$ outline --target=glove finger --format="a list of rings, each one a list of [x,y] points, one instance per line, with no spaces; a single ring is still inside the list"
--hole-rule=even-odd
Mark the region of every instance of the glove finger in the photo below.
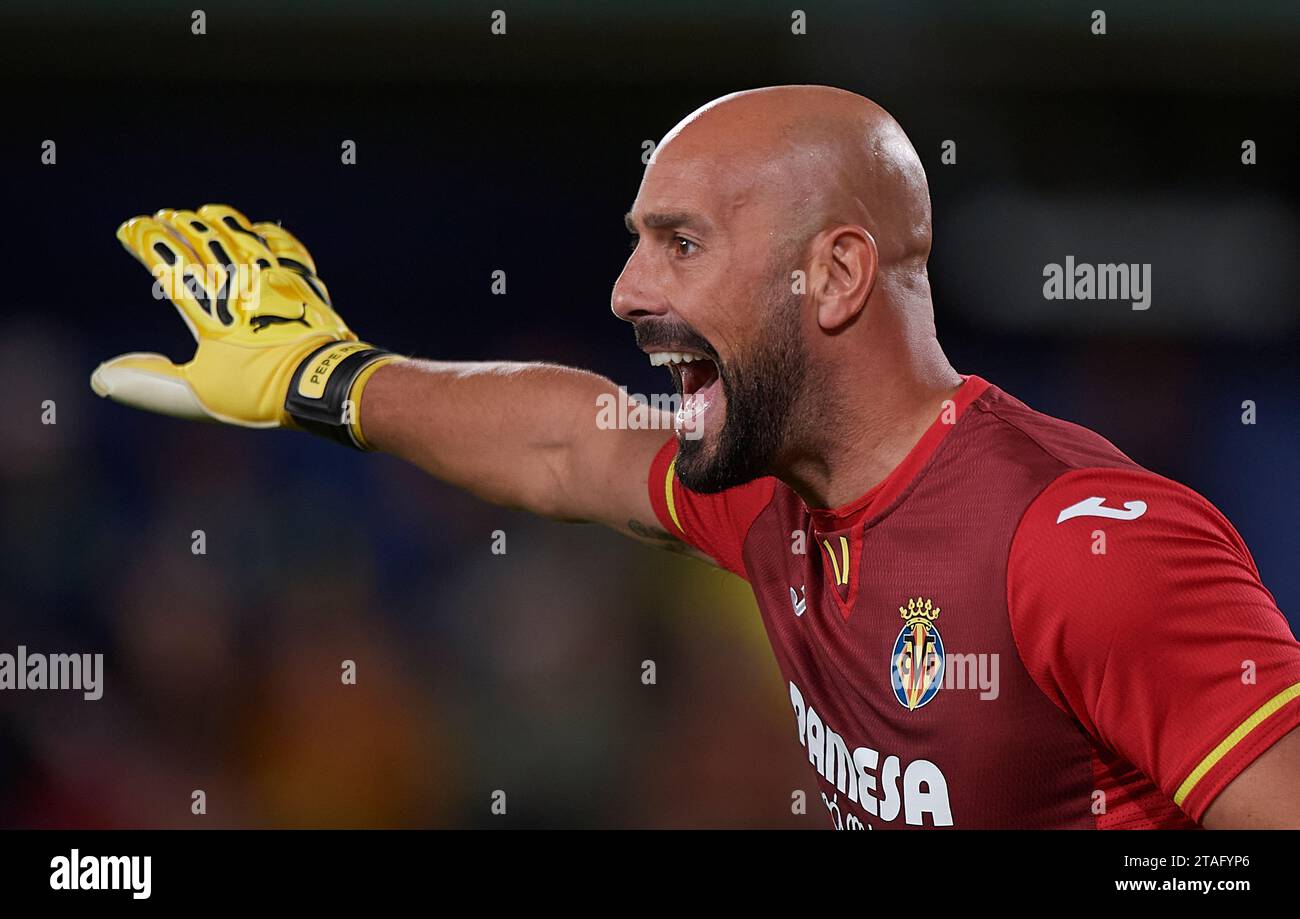
[[[242,261],[251,264],[262,263],[260,267],[267,268],[272,266],[273,255],[265,239],[256,232],[247,218],[239,211],[227,205],[217,204],[208,204],[199,208],[197,214],[198,219],[223,234],[228,243],[232,254]]]
[[[136,408],[187,419],[212,420],[183,375],[183,368],[174,364],[163,355],[148,353],[131,353],[118,356],[99,365],[91,375],[90,386],[96,394]]]
[[[203,239],[208,231],[206,226],[200,222],[192,211],[163,208],[155,212],[152,217],[165,225],[170,232],[184,241],[192,252],[195,260],[204,260]]]
[[[261,222],[253,225],[253,229],[266,240],[270,250],[281,263],[296,270],[301,269],[313,275],[317,274],[315,263],[305,246],[291,233],[276,223]]]
[[[252,268],[257,258],[249,259],[243,248],[237,245],[231,235],[224,232],[216,221],[189,210],[160,210],[155,217],[185,239],[202,263],[205,273],[203,286],[211,295],[210,302],[213,316],[224,326],[232,326],[236,321],[235,312],[240,309],[240,305],[250,301],[253,289]],[[263,260],[268,267],[270,262]]]
[[[185,239],[176,235],[167,224],[152,217],[142,216],[130,219],[118,227],[116,235],[122,245],[144,264],[162,285],[168,297],[177,308],[196,340],[200,337],[200,330],[217,331],[223,326],[212,314],[212,297],[203,282],[204,267],[197,254]]]
[[[314,261],[301,242],[288,231],[275,224],[269,223],[259,223],[254,226],[266,239],[280,266],[294,273],[302,279],[318,300],[328,308],[331,302],[327,288],[317,274]]]

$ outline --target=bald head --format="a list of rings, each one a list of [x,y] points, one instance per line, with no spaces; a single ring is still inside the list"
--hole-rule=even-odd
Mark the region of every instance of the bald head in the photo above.
[[[662,139],[651,162],[713,171],[718,189],[739,202],[767,198],[771,207],[788,218],[782,229],[798,241],[837,223],[859,224],[874,236],[883,271],[898,263],[924,263],[931,246],[930,201],[924,169],[904,131],[884,109],[859,94],[826,86],[803,85],[773,87],[739,92],[716,99],[687,116]]]
[[[613,290],[613,311],[636,326],[637,341],[655,363],[669,367],[684,403],[680,413],[702,437],[680,441],[675,468],[680,480],[696,491],[718,491],[769,473],[783,475],[812,495],[828,493],[812,479],[828,475],[836,432],[871,429],[870,417],[900,412],[950,387],[954,375],[937,343],[926,266],[931,240],[929,195],[923,167],[902,129],[883,109],[859,95],[825,86],[785,86],[742,92],[719,98],[689,115],[663,138],[649,163],[626,223],[638,240]]]

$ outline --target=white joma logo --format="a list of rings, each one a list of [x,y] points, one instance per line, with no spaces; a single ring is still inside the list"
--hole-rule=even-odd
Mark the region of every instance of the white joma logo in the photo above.
[[[806,596],[800,596],[800,594],[805,594],[805,587],[801,585],[798,595],[793,587],[789,588],[790,598],[795,616],[800,617],[805,612],[806,606]]]
[[[1123,509],[1104,506],[1105,498],[1093,496],[1083,500],[1062,510],[1058,515],[1057,524],[1076,517],[1092,516],[1120,520],[1131,520],[1136,519],[1145,513],[1148,506],[1143,500],[1126,501]]]

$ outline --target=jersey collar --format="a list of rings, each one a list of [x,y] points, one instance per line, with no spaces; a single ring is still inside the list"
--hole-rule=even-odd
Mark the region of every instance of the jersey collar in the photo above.
[[[810,509],[813,529],[819,534],[828,534],[852,528],[877,512],[889,506],[912,482],[970,404],[981,395],[991,384],[976,375],[962,375],[963,383],[953,398],[955,414],[952,421],[946,423],[942,411],[900,463],[881,481],[864,494],[850,502],[834,509]]]

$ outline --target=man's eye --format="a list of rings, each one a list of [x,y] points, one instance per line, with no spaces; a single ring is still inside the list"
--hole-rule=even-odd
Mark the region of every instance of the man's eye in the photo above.
[[[685,256],[691,255],[697,247],[696,243],[682,236],[675,236],[673,242],[678,255]]]

